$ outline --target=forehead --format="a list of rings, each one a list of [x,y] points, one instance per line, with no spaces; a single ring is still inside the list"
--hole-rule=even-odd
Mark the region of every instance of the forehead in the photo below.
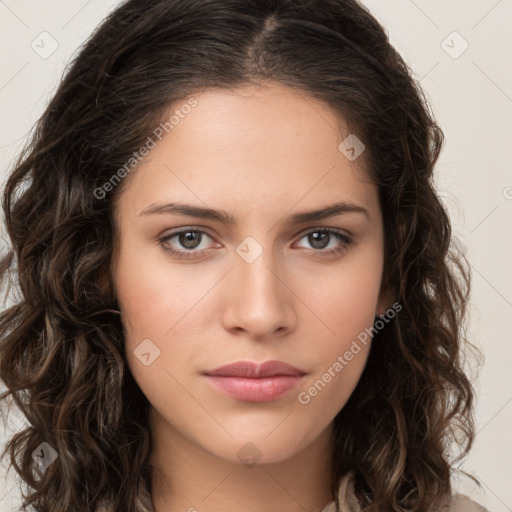
[[[370,210],[375,207],[376,189],[356,162],[350,161],[338,146],[349,133],[343,120],[333,109],[303,92],[280,85],[273,85],[247,86],[232,90],[212,90],[192,96],[195,107],[181,110],[183,105],[190,104],[190,98],[169,108],[168,116],[176,120],[170,130],[143,161],[130,179],[132,183],[126,192],[140,211],[152,203],[190,199],[214,206],[218,201],[243,204],[245,210],[271,204],[291,206],[300,201],[303,211],[310,203],[317,208],[320,197],[324,205],[341,200],[357,201]]]

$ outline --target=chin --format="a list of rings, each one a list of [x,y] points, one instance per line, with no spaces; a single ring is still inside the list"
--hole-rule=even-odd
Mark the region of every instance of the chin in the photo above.
[[[281,432],[280,435],[275,432],[269,435],[267,429],[263,432],[253,432],[247,431],[243,434],[239,435],[234,435],[234,438],[221,440],[215,439],[211,439],[212,445],[203,447],[215,456],[223,459],[231,463],[239,464],[249,468],[255,465],[278,464],[286,461],[292,458],[309,445],[312,440],[301,438],[297,438],[297,432],[295,428],[294,432]]]

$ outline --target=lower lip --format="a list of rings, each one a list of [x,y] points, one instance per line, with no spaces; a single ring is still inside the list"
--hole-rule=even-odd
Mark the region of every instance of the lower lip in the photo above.
[[[251,378],[227,376],[217,376],[205,375],[211,385],[232,397],[242,400],[252,402],[265,402],[275,400],[284,395],[297,386],[304,376],[296,376],[284,375],[260,378]]]

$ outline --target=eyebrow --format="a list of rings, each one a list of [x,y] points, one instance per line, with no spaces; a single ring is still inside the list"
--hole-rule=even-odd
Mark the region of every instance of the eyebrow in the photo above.
[[[236,224],[236,219],[224,210],[216,210],[183,203],[178,203],[173,202],[165,204],[158,204],[150,205],[137,215],[142,216],[160,214],[175,214],[192,217],[216,221],[220,222],[227,225],[232,225]],[[284,225],[293,225],[320,220],[343,214],[354,213],[362,214],[369,220],[371,220],[369,213],[364,207],[345,201],[341,201],[334,204],[315,210],[302,212],[291,215],[284,220]]]

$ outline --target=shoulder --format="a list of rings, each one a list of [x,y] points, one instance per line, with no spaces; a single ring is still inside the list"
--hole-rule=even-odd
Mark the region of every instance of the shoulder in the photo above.
[[[488,510],[468,497],[464,495],[460,494],[455,494],[445,499],[445,501],[439,510],[439,512],[489,512]]]
[[[491,512],[465,495],[461,494],[447,494],[441,501],[435,512]],[[354,473],[350,472],[341,479],[339,490],[339,499],[342,512],[362,512],[355,495],[354,488]],[[334,512],[336,508],[333,501],[321,512]]]

